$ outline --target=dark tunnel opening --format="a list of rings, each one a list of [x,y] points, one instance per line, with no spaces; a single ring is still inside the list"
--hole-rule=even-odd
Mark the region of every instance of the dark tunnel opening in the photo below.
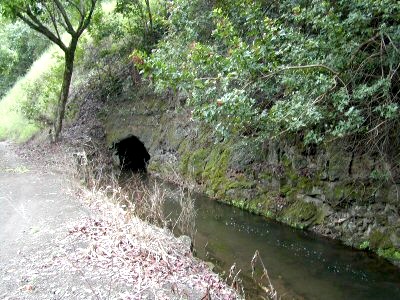
[[[142,172],[146,172],[148,163],[150,159],[150,156],[143,143],[135,136],[131,135],[119,141],[114,143],[113,148],[115,150],[118,157],[121,170],[125,171]]]

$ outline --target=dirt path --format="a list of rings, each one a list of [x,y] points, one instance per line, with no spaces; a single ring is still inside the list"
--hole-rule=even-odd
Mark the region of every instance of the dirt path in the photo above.
[[[68,291],[75,280],[71,277],[69,282],[60,274],[55,274],[55,267],[53,263],[59,252],[63,252],[60,242],[65,236],[65,231],[69,223],[80,219],[89,213],[81,205],[66,194],[68,185],[64,177],[54,171],[45,171],[33,163],[28,163],[15,154],[15,147],[5,142],[0,142],[0,295],[0,299],[55,299],[71,295]]]
[[[64,175],[66,169],[52,168],[48,161],[27,160],[16,154],[16,148],[5,142],[0,142],[0,299],[157,299],[238,299],[237,294],[217,275],[212,272],[206,264],[194,258],[187,244],[177,239],[169,232],[143,222],[120,207],[108,202],[103,191],[96,192],[83,190],[80,194],[85,201],[76,200],[77,194],[69,193],[68,181]]]

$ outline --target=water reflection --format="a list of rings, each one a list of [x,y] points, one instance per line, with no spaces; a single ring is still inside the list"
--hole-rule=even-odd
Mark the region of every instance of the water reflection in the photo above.
[[[337,242],[322,238],[310,233],[304,232],[211,200],[203,195],[196,194],[195,198],[196,218],[196,230],[194,244],[197,256],[204,259],[212,261],[216,265],[219,272],[228,272],[230,267],[235,263],[241,271],[241,277],[244,283],[247,299],[261,299],[262,291],[254,283],[251,277],[251,260],[256,250],[259,250],[274,285],[282,299],[375,299],[400,299],[400,274],[399,269],[382,259],[374,255],[352,249]],[[165,184],[172,194],[168,203],[166,210],[170,212],[172,218],[177,212],[177,206],[173,202],[174,188],[170,185]]]

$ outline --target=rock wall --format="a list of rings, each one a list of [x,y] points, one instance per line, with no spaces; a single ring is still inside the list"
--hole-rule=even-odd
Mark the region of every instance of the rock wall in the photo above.
[[[252,139],[234,139],[227,141],[217,141],[209,128],[192,120],[190,111],[182,109],[175,109],[176,100],[161,100],[142,88],[141,92],[132,95],[126,94],[118,102],[110,105],[103,116],[108,144],[130,134],[137,136],[144,144],[152,157],[149,170],[167,176],[172,170],[197,183],[209,196],[260,215],[275,219],[294,227],[312,230],[332,238],[338,239],[351,246],[363,249],[369,249],[395,262],[400,262],[400,171],[391,167],[400,163],[389,162],[380,157],[378,153],[366,154],[353,152],[335,143],[323,146],[306,148],[295,140],[281,140],[260,142]]]
[[[207,138],[209,130],[203,130],[204,135],[198,139],[185,139],[178,149],[181,173],[202,184],[209,195],[247,210],[269,217],[298,228],[307,228],[333,238],[339,239],[349,245],[359,248],[369,248],[390,259],[400,260],[399,176],[392,170],[388,169],[387,163],[376,155],[366,155],[347,151],[342,147],[333,144],[313,149],[305,149],[295,141],[273,141],[260,144],[251,140],[213,143]],[[391,182],[386,178],[388,170],[392,171],[390,175]]]

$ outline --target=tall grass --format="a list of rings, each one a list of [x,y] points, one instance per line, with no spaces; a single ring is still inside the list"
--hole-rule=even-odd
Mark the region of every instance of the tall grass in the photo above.
[[[59,53],[58,47],[52,46],[32,65],[29,71],[24,77],[20,78],[8,92],[0,101],[0,140],[8,139],[20,142],[28,140],[40,130],[39,125],[28,119],[22,111],[23,105],[31,100],[32,100],[30,90],[32,91],[32,87],[34,88],[36,83],[43,83],[43,77],[56,67],[59,62],[57,57]],[[57,102],[57,98],[51,100],[55,103]],[[42,91],[36,91],[37,95]]]
[[[195,230],[195,214],[194,199],[192,198],[187,186],[179,185],[174,193],[170,191],[159,181],[154,178],[149,178],[144,174],[133,174],[116,172],[110,168],[111,161],[107,154],[100,150],[101,145],[91,141],[84,144],[81,151],[74,153],[75,161],[70,163],[76,166],[74,175],[80,184],[79,189],[83,189],[87,195],[89,194],[94,195],[86,198],[96,198],[96,194],[104,194],[111,202],[119,205],[130,211],[134,215],[152,224],[162,227],[167,227],[180,234],[188,235],[193,238]],[[169,214],[166,210],[165,204],[168,199],[176,199],[174,211],[177,213],[172,220]]]

